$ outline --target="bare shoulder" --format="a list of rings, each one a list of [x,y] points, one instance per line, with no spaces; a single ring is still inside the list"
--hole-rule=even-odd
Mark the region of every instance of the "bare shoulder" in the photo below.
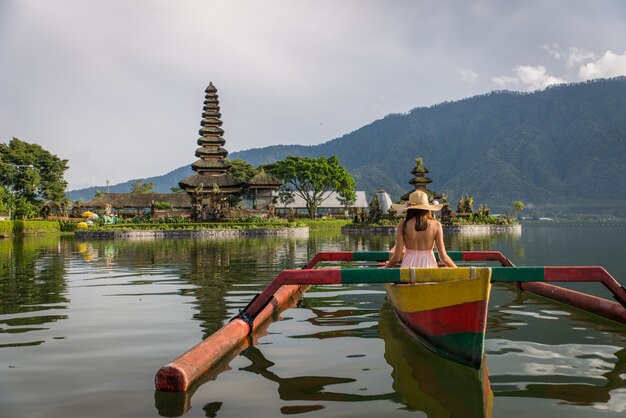
[[[441,223],[438,220],[432,219],[430,220],[429,221],[429,226],[437,231],[442,231],[442,227]]]
[[[439,221],[435,219],[428,219],[429,225],[432,225],[438,228],[442,226],[441,225],[440,221]]]

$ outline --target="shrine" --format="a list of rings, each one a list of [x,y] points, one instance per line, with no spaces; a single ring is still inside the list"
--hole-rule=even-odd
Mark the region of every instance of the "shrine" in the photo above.
[[[200,147],[196,150],[195,154],[199,159],[192,164],[192,169],[197,173],[180,181],[179,186],[190,196],[192,205],[192,218],[198,220],[215,220],[220,218],[229,207],[228,199],[229,195],[240,193],[245,186],[245,182],[229,174],[230,165],[225,159],[229,152],[223,147],[226,141],[223,137],[224,131],[221,127],[222,123],[217,89],[211,82],[205,91],[205,98],[202,116],[201,127],[199,131],[200,137],[197,142]]]
[[[425,175],[429,173],[429,170],[424,166],[422,158],[416,158],[416,164],[411,172],[414,176],[408,183],[414,186],[414,189],[408,192],[400,198],[403,201],[407,201],[410,194],[411,193],[416,190],[421,190],[428,194],[430,201],[436,201],[444,205],[441,212],[441,219],[443,223],[447,223],[449,221],[451,213],[451,209],[446,195],[438,192],[433,191],[428,189],[428,185],[433,181]]]

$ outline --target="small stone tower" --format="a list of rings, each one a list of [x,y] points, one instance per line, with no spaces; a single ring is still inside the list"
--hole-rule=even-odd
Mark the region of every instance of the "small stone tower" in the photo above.
[[[423,164],[423,158],[416,158],[416,165],[411,172],[414,176],[408,183],[414,186],[414,190],[410,191],[401,197],[401,200],[408,200],[409,194],[416,190],[421,190],[427,193],[433,199],[433,192],[427,189],[427,186],[433,181],[425,175],[430,172]]]
[[[416,164],[411,172],[414,176],[408,183],[414,186],[414,190],[411,190],[401,197],[401,201],[407,201],[411,193],[416,190],[421,190],[428,194],[430,201],[436,201],[444,205],[441,212],[441,219],[443,223],[449,222],[451,211],[446,194],[432,191],[426,187],[433,181],[425,175],[429,173],[429,171],[423,164],[423,159],[420,157],[415,159]]]

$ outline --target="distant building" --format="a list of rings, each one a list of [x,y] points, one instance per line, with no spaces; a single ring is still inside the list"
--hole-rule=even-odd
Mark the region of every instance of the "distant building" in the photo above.
[[[133,216],[146,212],[150,212],[155,203],[166,203],[171,205],[172,209],[168,211],[168,216],[174,216],[187,217],[191,216],[191,200],[189,195],[181,193],[171,193],[167,194],[153,193],[142,194],[138,193],[103,193],[75,208],[74,211],[82,212],[86,210],[91,210],[97,213],[102,212],[106,209],[107,204],[110,205],[114,215],[118,217]]]
[[[272,203],[272,199],[274,194],[273,192],[282,185],[282,182],[270,174],[262,170],[248,181],[247,186],[251,193],[252,204],[252,208],[256,210],[267,210]]]
[[[381,189],[377,192],[381,208],[383,214],[387,214],[393,203],[391,198],[389,194],[383,189]]]
[[[339,199],[339,194],[335,192],[331,192],[329,196],[323,201],[319,207],[316,215],[317,217],[332,215],[346,216],[345,209]],[[299,215],[308,215],[305,201],[301,196],[294,194],[294,202],[286,205],[286,206],[276,202],[276,206],[275,210],[278,215],[285,216],[291,208]],[[356,200],[354,204],[348,208],[348,212],[347,216],[352,216],[357,209],[362,209],[366,210],[368,207],[368,203],[366,198],[365,191],[356,191]]]

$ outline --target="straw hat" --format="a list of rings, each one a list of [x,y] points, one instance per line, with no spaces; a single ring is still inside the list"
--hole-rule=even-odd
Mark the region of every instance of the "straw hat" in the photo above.
[[[402,204],[394,204],[393,207],[398,213],[403,213],[410,209],[420,209],[434,211],[438,211],[443,208],[443,204],[429,204],[428,195],[424,192],[420,190],[416,190],[409,195],[408,203]]]

